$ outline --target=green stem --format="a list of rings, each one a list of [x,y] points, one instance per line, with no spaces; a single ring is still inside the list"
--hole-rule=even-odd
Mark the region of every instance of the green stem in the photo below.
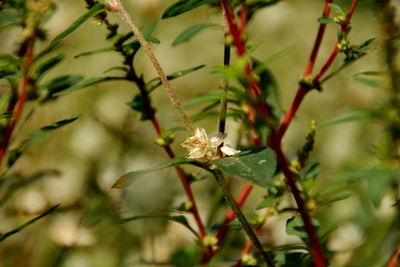
[[[250,225],[240,208],[237,204],[228,187],[221,171],[217,170],[213,170],[211,171],[214,176],[217,182],[226,201],[232,209],[234,211],[235,215],[245,231],[249,238],[253,243],[254,247],[256,248],[266,264],[271,267],[274,267],[275,265],[269,255],[265,252],[263,247]]]

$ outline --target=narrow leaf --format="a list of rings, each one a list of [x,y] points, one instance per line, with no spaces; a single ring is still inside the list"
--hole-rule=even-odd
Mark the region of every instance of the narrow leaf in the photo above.
[[[191,39],[197,34],[201,32],[203,30],[207,28],[213,26],[217,26],[214,24],[198,24],[193,26],[192,26],[183,31],[173,42],[172,45],[175,46],[176,46],[185,42],[187,42]]]
[[[333,23],[335,22],[333,18],[329,17],[320,17],[319,19],[318,17],[318,22],[322,24],[326,24]]]
[[[104,4],[100,4],[93,7],[80,17],[71,25],[63,32],[53,39],[49,46],[51,46],[57,43],[77,29],[78,27],[90,18],[100,13],[101,12],[105,11],[105,6]]]
[[[6,239],[22,230],[28,226],[32,224],[38,220],[48,215],[53,212],[57,209],[59,205],[56,205],[54,206],[42,214],[32,219],[20,226],[15,229],[8,232],[0,235],[0,242],[4,241]]]
[[[190,225],[185,216],[181,215],[174,216],[170,215],[138,215],[140,216],[135,216],[123,219],[122,222],[125,223],[134,221],[142,219],[149,219],[160,218],[164,218],[171,221],[176,222],[182,225],[188,229],[190,231],[198,238],[200,238],[199,237],[197,233]]]
[[[115,80],[119,80],[121,78],[115,77],[95,77],[90,79],[89,79],[80,83],[70,87],[57,92],[57,93],[54,94],[55,97],[61,96],[71,92],[74,91],[96,84],[107,81]]]
[[[79,116],[77,116],[69,119],[65,119],[54,123],[54,124],[46,126],[32,132],[27,138],[23,140],[20,146],[13,150],[11,150],[8,159],[8,166],[11,166],[16,162],[26,149],[34,145],[36,145],[45,141],[51,136],[51,131],[52,131],[59,128],[69,124],[73,122],[79,118]]]
[[[334,10],[337,14],[342,15],[346,14],[344,12],[339,5],[331,3],[327,5],[329,6],[329,7]]]
[[[104,48],[101,48],[85,52],[79,54],[74,57],[77,58],[84,56],[88,56],[102,53],[107,52],[114,51],[114,48],[112,47],[108,47]]]
[[[376,111],[369,109],[357,109],[337,116],[322,122],[319,126],[322,127],[330,126],[336,124],[345,122],[354,121],[369,120],[376,119],[379,115]]]
[[[283,196],[269,196],[265,198],[257,205],[256,210],[266,208],[270,206],[274,205],[281,201],[283,198]]]
[[[175,158],[170,160],[169,160],[162,163],[154,167],[142,170],[135,171],[129,172],[120,177],[112,186],[112,188],[121,188],[126,186],[132,183],[135,179],[140,177],[141,176],[146,173],[155,171],[163,169],[169,167],[181,165],[186,164],[191,164],[191,161],[185,158]]]
[[[290,235],[295,235],[299,237],[304,240],[308,240],[308,235],[305,229],[303,219],[299,216],[295,216],[290,218],[289,218],[286,223],[286,232]],[[317,219],[313,218],[312,223],[317,230],[320,227],[320,223]]]
[[[189,108],[193,107],[207,103],[218,101],[224,96],[224,92],[221,90],[219,91],[209,92],[198,96],[189,101],[188,101],[183,104],[183,108]],[[228,99],[233,100],[234,98],[230,93],[228,96]]]
[[[235,156],[225,158],[212,161],[221,171],[225,173],[254,183],[259,186],[264,187],[268,186],[272,181],[271,177],[274,175],[276,168],[276,157],[273,151],[267,148],[263,147],[256,147],[244,150],[243,152]]]
[[[173,17],[189,11],[206,4],[210,4],[211,3],[216,2],[216,0],[179,0],[173,4],[167,8],[167,9],[162,16],[162,19],[165,19]]]
[[[36,70],[36,74],[39,78],[41,76],[50,70],[58,64],[64,59],[64,57],[63,55],[59,55],[52,58],[51,58],[39,66]]]
[[[171,74],[167,75],[168,80],[171,81],[175,79],[179,78],[197,70],[201,69],[206,66],[204,65],[201,65],[193,67],[187,69],[175,72]],[[156,78],[147,83],[147,87],[148,87],[150,92],[162,85],[162,83],[159,78]]]

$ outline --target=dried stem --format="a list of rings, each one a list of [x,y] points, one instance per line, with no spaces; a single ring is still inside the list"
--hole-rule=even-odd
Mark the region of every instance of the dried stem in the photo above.
[[[163,83],[172,102],[178,110],[183,120],[185,125],[191,134],[193,134],[193,130],[186,115],[181,108],[180,103],[171,87],[165,74],[153,53],[149,45],[124,8],[119,0],[110,1],[112,11],[116,12],[122,16],[122,17],[134,33],[150,58],[158,73]],[[146,89],[143,79],[138,76],[135,71],[132,60],[127,60],[126,62],[129,67],[131,75],[128,79],[132,80],[138,88],[143,99],[146,112],[149,117],[154,129],[159,137],[163,136],[160,124],[155,114],[155,111],[151,104],[151,100],[149,94]],[[204,225],[201,219],[193,192],[190,186],[190,181],[181,167],[176,166],[175,169],[179,177],[191,206],[190,211],[195,219],[201,238],[205,237],[207,233]],[[171,146],[167,145],[163,148],[171,159],[176,158]],[[110,24],[106,19],[105,21],[108,27]]]
[[[149,44],[146,40],[141,32],[136,25],[132,18],[123,6],[120,0],[109,0],[109,10],[118,14],[119,14],[135,35],[159,75],[161,80],[172,103],[178,111],[178,114],[182,120],[185,126],[191,135],[193,135],[194,131],[192,126],[188,117],[182,108],[179,100],[177,96],[171,86],[166,74],[160,64],[158,60],[154,54]]]
[[[202,238],[206,236],[206,231],[203,223],[199,214],[195,198],[190,186],[190,181],[187,177],[182,168],[176,165],[175,170],[176,170],[188,199],[192,206],[190,210],[196,222],[200,235]],[[132,64],[130,62],[129,66],[132,76],[131,78],[138,88],[143,98],[146,111],[149,116],[153,126],[158,136],[161,137],[162,133],[160,124],[155,114],[154,109],[151,104],[151,100],[148,93],[145,88],[145,85],[143,80],[137,76]],[[175,158],[175,155],[172,149],[168,144],[163,148],[171,159]]]
[[[217,170],[213,170],[212,172],[223,194],[226,201],[234,212],[236,217],[239,221],[250,239],[260,255],[268,266],[275,266],[272,260],[269,255],[265,252],[261,243],[255,234],[240,208],[237,204],[228,187],[221,171]]]

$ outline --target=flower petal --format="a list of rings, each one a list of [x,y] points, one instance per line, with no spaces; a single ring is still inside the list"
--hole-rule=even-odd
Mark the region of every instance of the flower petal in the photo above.
[[[196,159],[204,157],[207,151],[205,151],[199,148],[193,148],[195,149],[191,149],[188,156],[189,159]]]
[[[221,151],[225,154],[229,156],[235,155],[241,152],[240,150],[237,150],[226,144],[222,147],[221,146]]]
[[[210,138],[210,143],[211,147],[217,147],[222,143],[225,138],[226,138],[227,134],[223,133],[219,133],[212,135]]]

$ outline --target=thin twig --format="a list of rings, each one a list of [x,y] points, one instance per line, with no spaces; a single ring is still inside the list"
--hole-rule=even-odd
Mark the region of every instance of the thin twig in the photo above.
[[[245,217],[239,206],[237,204],[228,187],[221,171],[217,170],[212,170],[212,174],[213,174],[217,182],[226,201],[234,212],[236,217],[240,223],[260,255],[268,266],[275,266],[271,258],[265,251],[261,243],[255,234],[249,223]]]
[[[135,35],[145,52],[149,58],[160,78],[164,86],[172,104],[174,105],[177,110],[179,115],[190,134],[193,135],[194,131],[189,119],[185,112],[183,110],[180,102],[172,87],[171,86],[166,74],[160,64],[153,52],[152,49],[141,32],[136,25],[132,18],[123,6],[120,0],[109,0],[109,4],[108,9],[113,12],[118,13]]]
[[[229,82],[230,81],[226,80],[223,83],[222,89],[223,91],[223,95],[221,99],[220,109],[219,126],[219,133],[223,134],[225,133],[226,123],[227,112],[228,102],[228,98]],[[224,66],[229,66],[230,62],[231,47],[229,43],[227,41],[227,37],[229,33],[229,29],[228,25],[224,22],[224,53],[223,62]],[[217,150],[217,154],[218,158],[223,156],[221,149],[222,145],[223,147],[223,142],[218,146]]]

